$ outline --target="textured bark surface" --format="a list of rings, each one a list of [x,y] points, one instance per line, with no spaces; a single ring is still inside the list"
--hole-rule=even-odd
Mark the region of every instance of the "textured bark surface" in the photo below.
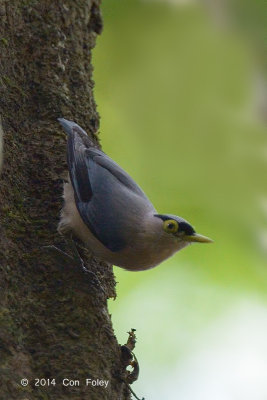
[[[77,1],[67,0],[56,2],[49,0],[22,0],[6,1],[0,0],[0,45],[1,49],[0,80],[0,112],[4,133],[4,158],[0,186],[1,223],[0,232],[0,399],[86,399],[117,400],[130,398],[128,390],[119,378],[122,372],[120,347],[115,338],[107,308],[107,298],[115,296],[115,284],[112,267],[96,260],[86,261],[87,268],[94,273],[87,277],[74,266],[64,265],[55,255],[44,250],[43,245],[63,243],[56,231],[62,200],[62,179],[66,177],[66,137],[55,118],[62,116],[76,121],[94,137],[99,125],[99,118],[93,96],[91,52],[102,26],[98,0]],[[84,382],[86,378],[109,380],[108,388],[85,386]],[[56,386],[34,386],[35,378],[56,379]],[[79,379],[79,387],[64,387],[61,383],[63,378]],[[31,384],[25,387],[20,385],[21,378],[27,378]],[[79,247],[82,257],[88,260],[86,251]]]

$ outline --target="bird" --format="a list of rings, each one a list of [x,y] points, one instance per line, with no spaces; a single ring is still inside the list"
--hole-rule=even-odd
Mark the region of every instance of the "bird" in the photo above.
[[[189,222],[178,216],[170,214],[159,214],[144,192],[126,172],[106,154],[95,145],[93,141],[79,125],[63,118],[57,119],[67,134],[67,161],[69,174],[68,179],[64,184],[63,194],[64,202],[58,226],[58,232],[63,235],[71,232],[82,241],[94,256],[106,262],[131,271],[141,271],[155,267],[178,251],[194,242],[205,243],[213,242],[210,238],[197,233]]]

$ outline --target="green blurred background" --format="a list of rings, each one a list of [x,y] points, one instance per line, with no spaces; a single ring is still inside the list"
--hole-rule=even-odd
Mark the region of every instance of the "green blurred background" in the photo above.
[[[238,24],[221,24],[225,20],[223,11],[215,14],[198,2],[136,1],[105,0],[102,5],[104,21],[104,32],[98,40],[93,57],[94,64],[95,94],[101,119],[100,137],[103,149],[131,175],[145,191],[159,212],[177,214],[190,221],[199,232],[214,239],[214,245],[192,245],[154,269],[144,272],[133,273],[114,267],[117,282],[117,299],[110,301],[109,306],[116,334],[120,343],[125,343],[129,329],[136,328],[138,341],[135,352],[140,364],[140,376],[133,389],[147,400],[267,400],[267,309],[266,304],[267,270],[267,191],[265,182],[267,169],[267,145],[266,126],[257,113],[255,83],[258,70],[263,69],[261,44],[248,33],[237,29]]]

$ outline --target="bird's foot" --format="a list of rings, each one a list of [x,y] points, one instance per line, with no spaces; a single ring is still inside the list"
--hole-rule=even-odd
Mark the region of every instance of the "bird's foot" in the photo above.
[[[67,247],[69,247],[72,251],[73,257],[72,257],[74,261],[76,266],[84,272],[88,271],[87,270],[84,264],[84,262],[79,253],[75,243],[72,239],[73,238],[67,239],[65,237],[64,241],[65,240]]]
[[[44,246],[43,248],[53,252],[60,260],[65,262],[69,265],[73,265],[74,264],[77,268],[81,268],[82,270],[86,270],[84,263],[80,256],[78,257],[76,253],[75,253],[74,257],[65,252],[54,245],[50,245],[48,246]]]
[[[42,248],[46,250],[51,251],[59,258],[61,262],[62,260],[68,263],[73,263],[74,259],[68,254],[54,245],[49,245],[47,246],[43,246]]]
[[[72,249],[72,255],[70,255],[64,251],[60,249],[54,245],[44,246],[44,248],[51,251],[58,257],[59,261],[64,262],[64,265],[68,265],[69,267],[73,267],[73,265],[84,274],[84,275],[90,283],[91,285],[96,286],[104,293],[105,293],[104,289],[100,282],[100,281],[95,273],[89,270],[85,267],[84,262],[79,253],[74,241],[71,238],[69,239],[64,238],[68,248]],[[90,260],[92,260],[93,255],[91,255]]]

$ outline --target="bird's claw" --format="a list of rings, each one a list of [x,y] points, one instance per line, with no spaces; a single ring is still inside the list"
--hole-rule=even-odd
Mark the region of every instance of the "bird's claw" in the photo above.
[[[65,261],[69,264],[73,264],[74,263],[77,267],[83,269],[81,270],[86,270],[85,265],[84,267],[84,262],[79,255],[78,258],[76,253],[74,257],[65,252],[54,245],[49,245],[47,246],[43,246],[44,249],[51,250],[58,255]]]
[[[52,251],[60,257],[60,259],[67,263],[69,266],[73,266],[73,264],[87,277],[90,282],[91,285],[94,284],[104,293],[105,293],[105,291],[98,278],[96,274],[86,268],[83,260],[80,256],[75,244],[72,240],[66,240],[67,244],[70,246],[73,251],[73,256],[70,255],[65,252],[54,245],[43,246],[44,249],[50,250]]]

